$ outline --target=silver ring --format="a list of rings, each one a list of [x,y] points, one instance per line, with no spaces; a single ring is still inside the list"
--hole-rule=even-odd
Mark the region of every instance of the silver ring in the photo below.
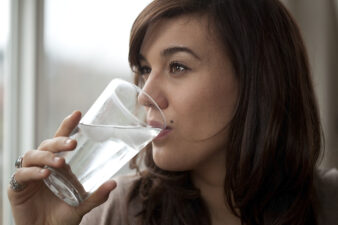
[[[23,156],[19,156],[17,160],[15,162],[15,167],[18,168],[22,168],[22,166]]]
[[[26,185],[22,184],[20,184],[16,181],[15,177],[15,173],[11,176],[10,181],[10,187],[13,191],[18,192],[23,191],[25,189]]]

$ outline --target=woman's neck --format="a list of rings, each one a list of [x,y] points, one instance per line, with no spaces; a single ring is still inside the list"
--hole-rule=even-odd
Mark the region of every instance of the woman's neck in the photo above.
[[[216,225],[220,224],[224,225],[229,224],[234,225],[241,224],[239,219],[235,216],[227,206],[225,199],[224,190],[224,180],[226,172],[225,165],[225,155],[223,150],[213,155],[196,169],[192,171],[192,179],[196,187],[201,191],[201,195],[207,206],[208,207],[211,218],[212,225]]]

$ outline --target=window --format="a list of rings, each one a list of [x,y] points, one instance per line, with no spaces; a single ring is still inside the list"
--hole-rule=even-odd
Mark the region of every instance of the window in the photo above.
[[[3,139],[3,101],[4,77],[5,65],[4,67],[6,49],[8,36],[9,16],[9,0],[0,0],[0,193],[2,193],[3,186],[6,181],[4,181],[2,176],[3,174]],[[5,196],[1,194],[0,197],[0,209],[4,208],[3,207],[3,196]],[[2,209],[0,212],[0,221],[2,221]]]
[[[128,63],[128,56],[129,36],[132,24],[139,13],[151,0],[135,1],[131,0],[118,2],[109,0],[90,1],[76,0],[45,0],[45,9],[43,55],[44,62],[42,82],[38,102],[39,109],[37,142],[52,136],[60,123],[65,116],[78,109],[85,113],[111,79],[115,77],[121,77],[130,81],[131,73]]]

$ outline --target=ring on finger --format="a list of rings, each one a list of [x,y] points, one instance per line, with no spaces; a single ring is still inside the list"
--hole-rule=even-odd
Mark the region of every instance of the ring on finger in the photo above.
[[[9,185],[10,183],[10,187],[13,191],[18,192],[23,191],[25,189],[26,185],[18,183],[15,178],[15,173],[11,176],[10,180]]]
[[[19,156],[17,160],[15,162],[15,167],[18,168],[22,168],[22,166],[23,156],[21,156],[23,155]]]

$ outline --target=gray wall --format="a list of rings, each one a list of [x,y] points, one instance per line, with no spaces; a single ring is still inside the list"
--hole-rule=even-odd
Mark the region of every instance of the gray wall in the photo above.
[[[305,41],[308,50],[313,77],[314,84],[318,100],[325,137],[325,154],[321,166],[325,168],[338,167],[338,59],[338,0],[282,0],[292,13],[299,25]]]

